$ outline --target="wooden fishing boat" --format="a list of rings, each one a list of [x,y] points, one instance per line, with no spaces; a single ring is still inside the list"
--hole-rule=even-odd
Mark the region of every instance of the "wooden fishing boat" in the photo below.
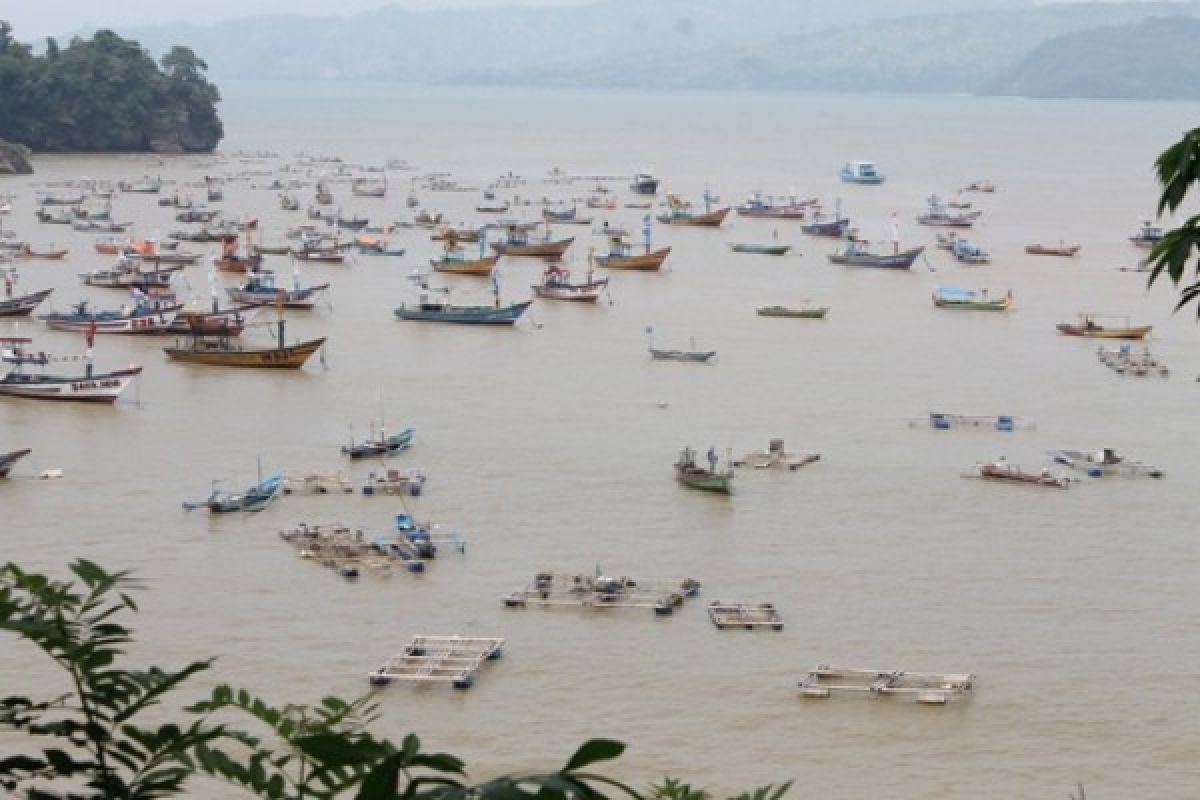
[[[830,308],[826,306],[814,307],[790,307],[778,305],[757,307],[756,312],[759,316],[786,318],[824,319]]]
[[[249,304],[221,309],[214,300],[211,310],[183,308],[168,329],[169,334],[190,334],[236,336],[241,334],[262,308],[260,304]]]
[[[5,297],[0,299],[0,317],[8,317],[29,315],[37,306],[52,294],[53,289],[48,289],[19,296],[6,293]]]
[[[1120,315],[1112,315],[1081,313],[1077,324],[1061,323],[1056,325],[1057,330],[1066,335],[1094,338],[1123,339],[1139,340],[1145,338],[1151,331],[1154,326],[1130,326],[1128,317]],[[1096,319],[1115,319],[1123,321],[1124,325],[1108,326],[1099,324]]]
[[[823,221],[819,212],[814,214],[812,222],[801,225],[801,231],[808,235],[831,238],[844,238],[849,230],[850,222],[849,218],[835,214],[833,219]]]
[[[635,174],[629,187],[634,194],[646,196],[652,196],[656,194],[659,186],[659,180],[652,175],[649,171],[644,170]]]
[[[610,236],[610,245],[609,252],[603,256],[591,256],[591,262],[596,266],[611,269],[619,269],[639,271],[659,271],[671,251],[670,246],[651,251],[648,240],[645,246],[645,252],[640,254],[634,254],[632,245],[619,236]]]
[[[760,193],[756,192],[744,204],[737,206],[735,210],[738,215],[752,218],[761,218],[785,220],[801,220],[806,217],[810,208],[817,205],[817,199],[799,201],[795,196],[790,196],[780,203],[774,197],[766,198]]]
[[[35,250],[31,245],[27,244],[18,249],[12,254],[15,258],[20,259],[61,260],[69,253],[68,249]]]
[[[544,208],[542,212],[544,221],[548,223],[571,223],[575,221],[577,217],[577,208],[572,205],[572,208],[555,210]],[[590,218],[588,222],[590,225]]]
[[[1129,241],[1136,247],[1145,248],[1152,248],[1164,238],[1164,232],[1162,227],[1154,225],[1150,220],[1144,221],[1139,229],[1133,236],[1129,237]]]
[[[1132,460],[1119,455],[1111,448],[1103,448],[1098,451],[1090,452],[1066,449],[1054,450],[1048,452],[1055,462],[1084,472],[1090,477],[1123,476],[1133,477],[1144,476],[1155,478],[1165,477],[1165,472],[1156,466],[1137,460]]]
[[[674,208],[668,213],[657,216],[657,220],[661,223],[677,226],[720,227],[731,210],[730,206],[699,213],[693,213],[683,208]]]
[[[1069,478],[1051,475],[1048,469],[1044,469],[1039,473],[1031,473],[1022,471],[1019,466],[1011,465],[1002,459],[995,462],[975,464],[974,476],[988,480],[1009,482],[1045,488],[1054,488],[1065,489],[1069,488],[1071,482]]]
[[[706,469],[695,462],[696,452],[689,447],[685,447],[674,465],[676,478],[679,483],[688,488],[726,494],[732,493],[734,476],[734,469],[728,465],[722,470],[717,469],[717,457],[714,449],[710,448],[708,455],[709,467]]]
[[[52,358],[43,352],[33,353],[26,350],[24,346],[30,343],[31,339],[20,337],[0,337],[0,346],[9,345],[0,351],[0,361],[14,366],[0,378],[0,395],[4,395],[49,400],[81,402],[114,403],[120,395],[143,370],[140,366],[102,373],[93,371],[89,362],[83,375],[60,375],[26,372],[25,366],[49,366]]]
[[[544,298],[582,302],[595,302],[608,286],[608,278],[594,279],[589,268],[587,279],[584,283],[570,283],[570,270],[560,265],[550,265],[543,274],[542,282],[531,286],[536,296]]]
[[[493,305],[454,305],[449,302],[450,289],[429,286],[424,275],[413,276],[419,288],[418,302],[412,305],[402,304],[393,311],[399,320],[425,321],[479,325],[513,325],[531,305],[533,301],[526,301],[509,305],[500,305],[497,273],[492,274]]]
[[[445,273],[486,277],[491,275],[498,261],[498,256],[483,257],[476,259],[466,259],[461,248],[447,248],[445,255],[439,259],[430,259],[430,263],[434,270]]]
[[[326,342],[324,337],[287,345],[284,336],[285,322],[282,318],[278,321],[276,345],[269,347],[253,347],[233,342],[228,335],[193,335],[184,343],[177,342],[175,346],[164,348],[164,352],[171,360],[209,366],[224,366],[244,368],[299,369]]]
[[[509,226],[506,241],[493,243],[490,245],[498,254],[514,256],[562,257],[572,244],[575,237],[555,240],[549,239],[549,230],[547,230],[547,238],[541,241],[529,239],[527,231],[519,227]]]
[[[157,193],[161,192],[162,182],[160,178],[151,178],[147,176],[134,181],[127,181],[123,180],[118,182],[118,187],[122,192],[133,193]]]
[[[266,508],[282,491],[284,480],[282,473],[273,473],[242,492],[236,493],[219,489],[215,482],[210,497],[198,502],[183,502],[183,508],[189,511],[206,507],[211,513],[227,513],[240,511],[249,512],[258,512]]]
[[[976,290],[951,287],[936,287],[932,295],[933,302],[936,307],[957,310],[1005,311],[1012,307],[1012,293],[1010,289],[1005,295],[998,297],[989,297],[987,289]]]
[[[885,176],[879,172],[875,164],[869,161],[858,160],[849,162],[843,166],[839,173],[842,182],[863,185],[879,185],[885,181]]]
[[[1059,245],[1048,245],[1037,243],[1025,245],[1024,249],[1027,254],[1069,257],[1077,255],[1081,249],[1081,245],[1077,244],[1068,245],[1060,243]]]
[[[54,224],[69,225],[73,224],[76,218],[70,209],[64,208],[57,211],[48,211],[44,209],[38,209],[35,213],[36,218],[40,223],[47,224]]]
[[[315,307],[323,292],[329,288],[330,284],[326,283],[305,287],[300,286],[297,279],[294,287],[290,289],[277,285],[274,273],[265,271],[252,273],[246,283],[238,287],[227,287],[226,292],[231,301],[237,303],[262,306],[267,305],[278,305],[284,308],[310,310]]]
[[[30,454],[32,450],[27,448],[6,453],[0,453],[0,478],[8,477],[12,469],[17,462],[24,457]]]
[[[386,435],[382,425],[376,435],[374,431],[366,440],[358,442],[353,441],[347,446],[342,447],[341,452],[353,459],[390,455],[404,450],[410,447],[415,434],[415,428],[406,428],[394,434]]]
[[[768,255],[780,256],[785,255],[792,249],[792,245],[766,244],[744,243],[730,243],[730,247],[733,252],[740,253]]]
[[[135,288],[144,291],[151,289],[166,289],[170,287],[172,276],[183,269],[183,265],[157,266],[151,269],[143,269],[144,260],[137,258],[123,257],[114,268],[79,274],[79,278],[85,285],[102,288],[122,289],[126,290]]]
[[[213,261],[214,267],[220,272],[244,273],[259,270],[262,264],[262,255],[255,253],[238,253],[237,238],[234,234],[232,238],[228,237],[222,238],[222,255]],[[249,250],[253,251],[253,244],[248,242]]]
[[[971,227],[978,218],[982,215],[982,211],[966,211],[950,208],[935,194],[930,194],[927,199],[927,208],[925,212],[917,216],[918,223],[929,226],[964,228]]]
[[[430,239],[434,241],[443,241],[461,243],[476,243],[480,241],[481,234],[479,229],[467,228],[454,228],[445,226],[436,230],[430,235]]]
[[[858,240],[850,240],[842,252],[828,255],[830,262],[847,266],[896,269],[910,269],[915,259],[925,251],[923,246],[917,247],[891,254],[873,254],[866,248],[866,243]]]
[[[345,262],[345,254],[339,250],[309,250],[305,249],[297,250],[293,249],[291,252],[292,257],[300,261],[333,264],[341,264]]]
[[[48,327],[55,330],[115,334],[160,334],[166,332],[182,306],[177,304],[156,304],[143,301],[131,307],[124,307],[115,311],[91,311],[86,300],[72,306],[72,311],[39,315],[38,319],[46,322]]]

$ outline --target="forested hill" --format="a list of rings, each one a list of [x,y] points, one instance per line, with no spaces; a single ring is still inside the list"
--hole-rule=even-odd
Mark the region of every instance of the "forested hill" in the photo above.
[[[49,39],[44,52],[34,56],[31,47],[13,40],[11,25],[0,20],[0,137],[44,152],[144,152],[196,152],[213,150],[224,134],[215,106],[220,98],[217,89],[205,78],[206,64],[187,47],[173,47],[157,62],[137,43],[102,29],[89,39],[75,37],[65,48]]]
[[[1017,82],[1022,64],[1046,43],[1103,26],[1138,25],[1155,16],[1200,16],[1200,2],[1035,2],[1028,0],[725,0],[598,0],[590,4],[551,8],[501,7],[415,11],[394,6],[343,17],[273,16],[230,21],[211,26],[171,25],[129,31],[156,53],[177,42],[204,53],[219,78],[377,80],[420,84],[579,87],[623,87],[987,93]],[[1111,69],[1097,69],[1105,78],[1079,90],[1089,96],[1178,96],[1179,90],[1144,72],[1139,90]],[[1191,58],[1175,48],[1160,53],[1153,42],[1113,54],[1117,63],[1146,59],[1158,71],[1185,73]],[[1031,93],[1041,93],[1033,71],[1027,84]],[[249,36],[257,47],[243,46]]]
[[[1020,64],[986,86],[989,93],[1050,98],[1096,98],[1141,99],[1147,98],[1200,99],[1200,61],[1196,50],[1200,37],[1200,18],[1175,16],[1149,19],[1139,23],[1086,30],[1053,38],[1041,43]]]

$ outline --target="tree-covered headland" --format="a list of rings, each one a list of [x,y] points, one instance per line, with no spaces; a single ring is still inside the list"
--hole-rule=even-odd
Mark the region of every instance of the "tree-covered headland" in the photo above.
[[[41,55],[13,38],[11,25],[0,19],[0,139],[27,146],[36,152],[212,152],[224,134],[216,109],[220,92],[206,78],[207,64],[188,48],[175,46],[157,62],[137,43],[104,29],[89,38],[75,37],[63,48],[51,37]]]

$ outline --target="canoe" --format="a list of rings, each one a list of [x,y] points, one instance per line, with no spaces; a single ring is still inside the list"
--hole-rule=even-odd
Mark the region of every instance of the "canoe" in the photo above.
[[[759,307],[755,312],[760,316],[768,317],[791,318],[822,319],[826,317],[829,307],[795,308],[777,305]]]
[[[1077,244],[1071,245],[1044,245],[1035,243],[1027,245],[1024,247],[1026,254],[1071,257],[1076,255],[1080,251],[1081,246]]]
[[[6,453],[0,454],[0,478],[8,477],[14,465],[22,458],[30,454],[32,449],[23,449]]]
[[[733,252],[742,253],[770,255],[780,256],[785,255],[792,249],[792,245],[759,244],[749,243],[731,243],[730,246]]]
[[[47,298],[54,290],[49,289],[11,298],[0,299],[0,317],[15,316],[22,316],[30,314],[34,308]]]

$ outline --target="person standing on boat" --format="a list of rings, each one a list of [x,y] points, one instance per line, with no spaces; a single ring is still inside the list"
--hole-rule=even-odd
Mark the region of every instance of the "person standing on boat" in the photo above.
[[[93,373],[93,349],[97,327],[94,319],[92,319],[85,330],[85,376],[90,379]]]
[[[15,270],[7,270],[4,272],[5,292],[6,298],[13,298],[14,288],[16,280],[16,275]]]
[[[899,240],[899,229],[898,220],[896,212],[891,213],[891,227],[893,247],[893,254],[898,255],[900,251]]]
[[[710,466],[710,470],[715,472],[718,458],[715,447],[710,447],[707,453],[707,460]]]

